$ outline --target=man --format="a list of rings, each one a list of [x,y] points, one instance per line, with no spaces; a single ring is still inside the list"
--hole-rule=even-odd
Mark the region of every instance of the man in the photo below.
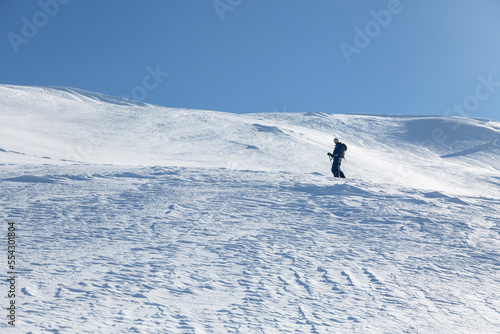
[[[341,164],[344,151],[344,145],[340,142],[338,138],[335,138],[334,140],[335,146],[335,150],[334,148],[333,154],[328,152],[327,155],[334,159],[333,160],[332,168],[331,170],[335,178],[336,177],[345,178],[344,174],[340,169]]]

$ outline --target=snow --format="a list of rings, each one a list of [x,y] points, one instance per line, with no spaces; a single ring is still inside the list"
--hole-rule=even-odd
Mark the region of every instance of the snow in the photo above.
[[[0,322],[1,333],[293,333],[497,333],[500,327],[500,227],[499,223],[500,201],[500,122],[474,118],[303,113],[271,113],[239,114],[159,107],[75,89],[0,85],[0,199],[3,227],[9,221],[17,222],[19,272],[16,329]],[[332,150],[334,136],[348,145],[343,169],[348,179],[333,179],[326,153]],[[8,300],[5,291],[0,302],[7,307]],[[7,272],[5,256],[3,274]]]

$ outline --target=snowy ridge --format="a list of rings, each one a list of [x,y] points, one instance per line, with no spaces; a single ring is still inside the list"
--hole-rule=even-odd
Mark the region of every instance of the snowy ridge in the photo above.
[[[405,182],[414,187],[435,187],[440,184],[442,177],[433,177],[447,164],[447,172],[453,169],[480,168],[482,173],[498,172],[498,158],[500,123],[481,119],[430,117],[398,117],[355,115],[330,115],[319,113],[292,114],[288,113],[250,114],[240,115],[208,111],[174,109],[148,105],[135,105],[130,101],[67,88],[63,89],[0,86],[1,99],[4,103],[1,142],[3,151],[11,153],[3,159],[15,162],[22,157],[26,162],[59,163],[79,163],[154,166],[212,167],[246,170],[275,170],[306,173],[310,172],[329,173],[326,152],[332,149],[332,136],[340,137],[350,147],[346,164],[351,178],[365,178],[380,182]]]
[[[104,333],[403,333],[494,333],[500,326],[500,296],[497,292],[500,257],[499,137],[500,123],[487,120],[461,118],[272,113],[239,115],[210,111],[164,108],[67,88],[16,87],[4,85],[0,87],[0,173],[2,221],[15,220],[19,227],[19,332]],[[347,159],[343,166],[348,180],[333,180],[326,152],[331,151],[333,136],[348,144]],[[9,330],[3,322],[0,331]]]
[[[59,99],[64,99],[72,101],[85,102],[99,102],[118,105],[121,106],[134,106],[147,107],[152,105],[145,103],[121,98],[99,93],[86,91],[81,89],[66,87],[25,86],[0,85],[5,94],[1,96],[6,100],[17,99],[21,98],[25,103],[28,99],[28,96],[33,99],[38,103],[45,101],[53,103]]]

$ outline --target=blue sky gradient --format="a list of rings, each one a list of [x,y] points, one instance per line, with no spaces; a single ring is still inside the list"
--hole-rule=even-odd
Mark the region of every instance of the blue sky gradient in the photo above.
[[[382,1],[296,0],[64,0],[19,1],[4,0],[0,4],[0,83],[22,85],[68,86],[118,96],[127,96],[146,102],[165,106],[215,110],[239,113],[280,111],[307,112],[470,116],[500,120],[500,2],[496,0],[386,0]]]

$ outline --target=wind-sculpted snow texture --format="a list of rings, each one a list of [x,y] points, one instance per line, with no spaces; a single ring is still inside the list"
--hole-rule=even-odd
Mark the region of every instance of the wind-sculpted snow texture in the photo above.
[[[75,90],[0,86],[1,117],[0,184],[1,221],[17,221],[19,243],[18,322],[15,330],[2,321],[0,332],[116,333],[496,333],[500,327],[500,224],[499,123],[486,120],[457,118],[308,114],[235,114],[162,108]],[[334,136],[348,143],[345,180],[331,178],[326,152],[332,149]]]

